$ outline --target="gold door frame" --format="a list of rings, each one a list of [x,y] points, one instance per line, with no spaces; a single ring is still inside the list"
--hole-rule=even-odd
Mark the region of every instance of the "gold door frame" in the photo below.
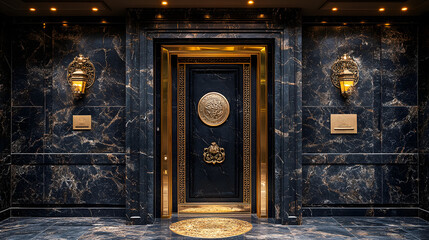
[[[161,49],[161,144],[161,217],[166,218],[171,217],[172,211],[172,108],[172,88],[171,55],[176,55],[180,57],[248,57],[252,55],[256,55],[258,60],[257,73],[257,104],[256,109],[257,113],[257,139],[256,143],[257,177],[256,181],[257,187],[257,213],[258,217],[268,217],[268,128],[267,63],[267,57],[266,46],[262,45],[163,45]],[[235,207],[242,209],[249,208],[251,196],[248,197],[249,202],[244,204],[237,203]],[[178,163],[178,171],[185,167],[184,162]],[[178,125],[178,131],[184,131],[184,126]],[[178,191],[184,188],[178,180]],[[182,152],[180,148],[186,147],[178,145],[178,155]],[[178,199],[179,207],[181,201]],[[250,153],[244,153],[245,156]],[[228,207],[234,207],[229,204]],[[199,206],[193,206],[198,208]]]

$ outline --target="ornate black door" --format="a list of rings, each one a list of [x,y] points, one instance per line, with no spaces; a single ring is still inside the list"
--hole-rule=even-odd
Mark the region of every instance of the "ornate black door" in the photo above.
[[[252,129],[252,70],[250,57],[228,58],[209,58],[179,57],[173,61],[178,68],[173,71],[175,81],[176,109],[173,113],[177,115],[175,133],[176,137],[177,165],[177,201],[179,213],[208,213],[251,212],[251,201]]]

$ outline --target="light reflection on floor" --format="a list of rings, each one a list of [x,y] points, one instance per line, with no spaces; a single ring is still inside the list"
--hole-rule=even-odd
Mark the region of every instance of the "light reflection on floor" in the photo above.
[[[248,219],[253,225],[253,229],[245,234],[237,237],[227,238],[228,240],[245,239],[429,239],[429,223],[419,218],[405,217],[312,217],[304,218],[302,226],[290,226],[273,224],[268,221],[260,221],[254,217]],[[169,220],[157,220],[155,224],[143,226],[134,226],[126,225],[125,219],[113,218],[10,218],[0,222],[0,239],[89,239],[93,240],[100,239],[195,239],[178,235],[169,230],[170,223],[178,221],[176,216]]]

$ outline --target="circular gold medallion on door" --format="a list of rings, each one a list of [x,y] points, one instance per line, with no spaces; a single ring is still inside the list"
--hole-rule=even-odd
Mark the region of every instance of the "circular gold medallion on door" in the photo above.
[[[198,106],[198,115],[202,122],[209,126],[219,126],[223,124],[227,119],[229,115],[230,109],[229,103],[227,99],[221,94],[217,92],[209,92],[202,97],[199,101]]]

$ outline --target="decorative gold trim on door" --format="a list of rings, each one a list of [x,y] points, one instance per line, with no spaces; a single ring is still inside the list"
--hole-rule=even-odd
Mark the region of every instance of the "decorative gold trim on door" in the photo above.
[[[169,50],[163,47],[161,50],[162,51],[161,76],[161,121],[160,125],[161,129],[161,164],[161,217],[171,217],[172,211],[172,140],[172,92],[171,69]]]
[[[225,58],[248,58],[252,55],[256,55],[258,59],[257,76],[257,145],[256,153],[257,155],[257,209],[258,217],[268,217],[268,143],[267,82],[267,59],[266,46],[256,45],[196,45],[192,46],[186,45],[162,45],[161,65],[161,156],[167,155],[167,164],[161,163],[161,213],[162,217],[170,217],[172,206],[172,188],[171,159],[172,151],[171,147],[172,141],[171,126],[172,122],[171,109],[171,73],[170,56],[173,54],[179,57],[205,57],[206,59]],[[185,168],[185,134],[183,134],[183,138],[177,138],[178,152],[178,209],[185,207],[182,203],[186,202],[185,193],[185,182],[184,173],[180,174]],[[178,70],[178,114],[181,107],[185,110],[185,101],[182,101],[183,105],[179,103],[181,98],[185,96],[185,64],[181,64],[179,59]],[[250,164],[248,168],[243,168],[243,187],[251,189],[251,171]],[[250,212],[251,192],[246,193],[243,191],[243,211]],[[251,161],[251,142],[247,145],[243,143],[243,161]],[[185,133],[185,122],[182,127],[179,120],[182,116],[178,115],[178,137],[180,132]],[[250,64],[246,63],[244,66],[244,76],[248,75],[250,80]],[[251,137],[251,132],[243,129],[243,138]],[[249,119],[243,118],[244,123],[251,131],[251,126],[244,121],[251,121],[251,116]],[[251,84],[249,80],[249,85],[244,85],[244,91],[251,90]],[[221,203],[205,204],[211,206],[223,205]],[[183,85],[180,85],[181,80],[180,75],[183,75]],[[168,173],[169,178],[163,176],[164,173]],[[246,100],[243,97],[243,109]],[[170,106],[170,111],[164,108]],[[167,123],[164,121],[167,117]],[[247,64],[248,70],[245,69]],[[181,157],[183,161],[179,160]],[[179,175],[183,176],[181,179]]]

